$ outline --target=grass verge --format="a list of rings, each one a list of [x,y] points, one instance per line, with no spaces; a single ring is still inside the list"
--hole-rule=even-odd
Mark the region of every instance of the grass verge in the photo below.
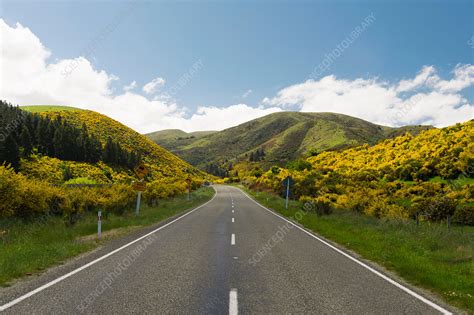
[[[418,228],[414,222],[387,220],[383,220],[347,211],[338,210],[327,216],[318,216],[310,211],[298,222],[311,230],[357,253],[364,258],[375,262],[398,275],[413,285],[425,288],[439,296],[448,303],[474,314],[474,227],[464,226],[453,226],[449,232],[445,224],[422,223]],[[293,218],[296,212],[303,208],[303,203],[296,201],[291,201],[288,210],[284,206],[284,199],[266,192],[256,192],[244,188],[252,197],[262,204],[289,218]]]
[[[0,240],[0,286],[8,286],[13,279],[39,272],[59,263],[69,258],[92,249],[112,238],[117,237],[146,226],[154,224],[202,204],[211,199],[214,194],[214,190],[208,186],[192,192],[190,201],[185,195],[165,200],[160,200],[156,207],[149,207],[143,204],[140,210],[140,214],[137,218],[132,209],[120,216],[111,214],[102,222],[103,237],[101,241],[97,241],[97,218],[95,213],[86,213],[83,218],[70,228],[66,226],[63,219],[58,217],[50,217],[32,222],[25,222],[17,219],[0,221],[0,231],[9,231]]]

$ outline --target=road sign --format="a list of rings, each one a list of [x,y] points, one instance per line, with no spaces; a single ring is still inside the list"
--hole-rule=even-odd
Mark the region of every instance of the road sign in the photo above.
[[[286,187],[289,185],[289,186],[293,186],[294,185],[294,181],[291,176],[287,176],[282,182],[283,186]]]
[[[134,182],[133,183],[133,189],[140,192],[145,191],[147,186],[146,183],[147,182],[136,181]]]
[[[139,164],[135,169],[135,173],[138,178],[143,179],[149,172],[148,168],[143,164]]]

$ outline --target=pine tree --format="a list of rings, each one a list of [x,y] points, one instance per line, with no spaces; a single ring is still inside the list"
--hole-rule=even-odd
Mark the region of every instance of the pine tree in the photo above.
[[[60,159],[64,159],[64,155],[65,149],[63,138],[63,134],[61,130],[61,128],[57,128],[56,130],[55,128],[53,140],[54,156]]]
[[[255,161],[255,156],[253,152],[251,152],[249,157],[249,161],[251,161],[251,162]]]
[[[55,156],[54,145],[54,141],[53,143],[55,132],[55,128],[54,124],[50,121],[48,121],[47,124],[45,137],[43,140],[43,144],[45,148],[45,152],[44,153],[50,156]]]
[[[20,154],[19,147],[12,133],[6,139],[4,142],[3,147],[3,158],[5,163],[6,161],[6,164],[10,164],[15,170],[18,170],[20,165]]]
[[[23,149],[22,153],[23,157],[28,157],[31,153],[33,148],[31,136],[29,130],[26,126],[23,126],[22,133],[21,131],[20,138],[20,144]]]
[[[114,142],[113,142],[111,137],[109,136],[106,143],[103,154],[103,161],[106,163],[115,163],[116,153],[116,147]]]
[[[102,154],[103,150],[102,145],[100,141],[97,137],[93,136],[91,136],[89,140],[90,142],[90,146],[88,150],[87,148],[87,151],[89,155],[89,162],[95,163],[99,161],[102,157]]]

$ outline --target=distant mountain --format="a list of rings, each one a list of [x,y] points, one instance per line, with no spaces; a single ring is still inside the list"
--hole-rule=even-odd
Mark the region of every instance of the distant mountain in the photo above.
[[[153,141],[158,144],[164,148],[169,150],[174,149],[188,145],[203,137],[218,132],[216,131],[199,131],[187,133],[187,132],[177,129],[168,129],[150,133],[145,135]]]
[[[216,164],[223,167],[230,162],[248,159],[261,160],[263,165],[283,165],[287,162],[306,155],[315,154],[327,150],[335,150],[365,143],[374,144],[381,140],[397,136],[408,132],[414,135],[433,126],[409,126],[398,128],[393,128],[374,124],[361,119],[341,114],[327,113],[279,112],[262,117],[222,131],[196,134],[188,134],[178,130],[166,130],[147,135],[157,143],[168,149],[190,163],[200,168],[209,170],[209,164]]]

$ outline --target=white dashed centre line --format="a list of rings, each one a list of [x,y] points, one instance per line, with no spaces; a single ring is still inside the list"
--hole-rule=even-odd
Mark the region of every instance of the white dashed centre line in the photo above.
[[[234,223],[234,218],[232,218],[232,223]]]
[[[235,234],[232,234],[231,237],[231,245],[235,245]]]
[[[237,293],[237,289],[231,289],[229,296],[229,315],[237,315],[238,313],[238,302]]]

